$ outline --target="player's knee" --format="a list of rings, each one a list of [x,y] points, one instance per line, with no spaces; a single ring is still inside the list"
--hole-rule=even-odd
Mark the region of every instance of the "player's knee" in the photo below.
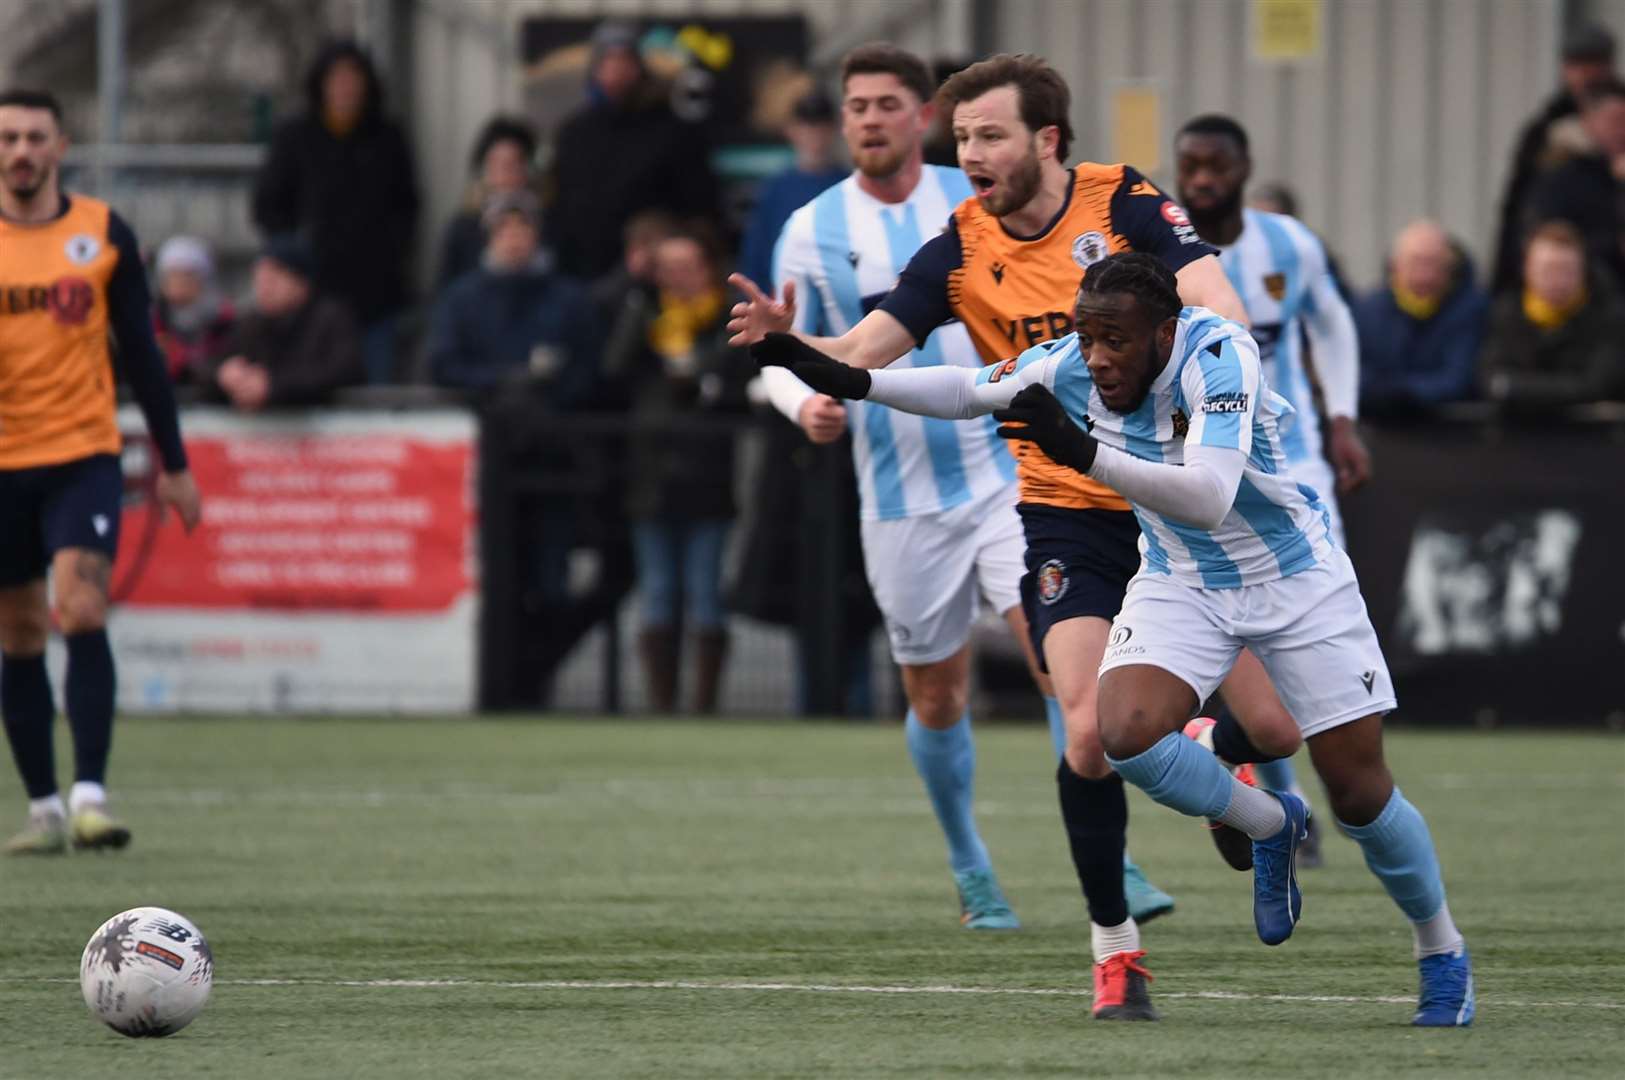
[[[1163,736],[1162,725],[1143,707],[1129,705],[1118,707],[1103,699],[1098,709],[1099,726],[1098,737],[1105,755],[1120,761],[1135,756],[1147,750]]]
[[[1344,761],[1331,767],[1321,766],[1318,770],[1327,792],[1328,800],[1338,820],[1348,825],[1358,826],[1368,824],[1380,815],[1390,798],[1394,787],[1391,775],[1383,762]]]
[[[71,634],[102,629],[106,626],[108,604],[107,599],[94,589],[75,589],[58,598],[56,606],[57,619],[63,634]]]
[[[1247,726],[1248,737],[1259,750],[1276,758],[1286,758],[1295,754],[1303,744],[1301,732],[1292,716],[1283,710],[1277,710],[1259,724]]]
[[[954,685],[948,680],[925,679],[917,682],[909,692],[909,703],[919,721],[927,727],[941,729],[953,726],[963,715],[968,705],[968,693],[966,688]]]
[[[1097,730],[1084,732],[1069,732],[1065,756],[1069,767],[1075,774],[1090,780],[1101,779],[1110,774],[1111,768],[1106,759],[1106,752]]]
[[[13,615],[0,619],[0,653],[16,657],[37,656],[45,650],[49,632],[49,619],[42,611],[37,617],[33,615]]]

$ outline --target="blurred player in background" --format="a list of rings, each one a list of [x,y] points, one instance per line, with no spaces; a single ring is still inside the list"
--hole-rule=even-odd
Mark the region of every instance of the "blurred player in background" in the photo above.
[[[1260,659],[1300,726],[1337,817],[1412,928],[1420,979],[1417,1026],[1466,1026],[1474,1019],[1475,997],[1469,954],[1447,906],[1438,860],[1426,822],[1396,787],[1382,755],[1382,718],[1397,700],[1350,561],[1330,535],[1327,513],[1315,493],[1286,470],[1282,431],[1293,410],[1263,379],[1256,346],[1244,327],[1182,302],[1173,273],[1152,255],[1122,252],[1092,265],[1077,296],[1076,332],[976,373],[944,368],[871,372],[840,363],[788,335],[776,334],[752,349],[763,363],[788,363],[799,377],[820,391],[937,417],[971,419],[993,412],[1003,437],[1027,439],[1056,466],[1093,476],[1131,499],[1141,528],[1143,562],[1112,625],[1099,683],[1100,735],[1115,771],[1159,802],[1184,814],[1219,820],[1251,838],[1255,927],[1261,941],[1274,946],[1290,938],[1303,908],[1294,870],[1310,811],[1295,795],[1249,788],[1180,731],[1195,709],[1226,677],[1246,648]]]
[[[974,65],[943,83],[937,102],[947,112],[973,196],[955,208],[946,228],[912,256],[891,293],[840,336],[812,337],[803,321],[799,335],[836,358],[861,368],[880,368],[926,344],[944,323],[962,323],[983,362],[992,364],[1027,347],[1068,334],[1079,277],[1085,268],[1113,251],[1136,250],[1155,254],[1177,275],[1182,297],[1242,320],[1245,312],[1211,248],[1201,241],[1178,206],[1128,165],[1064,164],[1071,144],[1070,93],[1058,73],[1036,56],[999,55]],[[1127,804],[1121,780],[1108,766],[1099,742],[1095,713],[1096,674],[1111,623],[1138,563],[1138,525],[1126,502],[1108,487],[1053,464],[1032,447],[1018,443],[1019,507],[1027,548],[1021,599],[1035,650],[1049,669],[1060,708],[1057,782],[1071,856],[1089,907],[1096,983],[1095,1016],[1103,1018],[1151,1018],[1139,932],[1124,885]],[[1259,729],[1282,732],[1282,745],[1227,754],[1227,760],[1253,760],[1295,750],[1298,736],[1255,660],[1238,665],[1235,684],[1250,687]],[[735,308],[736,345],[793,328],[794,295],[776,303],[744,282],[749,299]]]
[[[1359,349],[1354,319],[1336,284],[1322,242],[1296,219],[1243,206],[1252,168],[1246,131],[1229,116],[1210,114],[1193,118],[1182,127],[1175,141],[1178,196],[1202,239],[1220,249],[1220,264],[1245,304],[1267,385],[1291,404],[1298,415],[1280,434],[1286,465],[1295,480],[1314,489],[1329,516],[1328,527],[1338,547],[1346,547],[1337,496],[1365,484],[1371,475],[1371,458],[1357,432]],[[1254,765],[1254,776],[1268,789],[1291,792],[1308,802],[1287,758]],[[1318,826],[1299,855],[1305,867],[1319,865],[1321,858]],[[1325,402],[1326,436],[1322,440],[1322,419],[1305,353],[1306,342]]]
[[[1020,926],[1000,887],[972,814],[975,758],[968,707],[970,658],[968,641],[980,594],[1005,618],[1031,659],[1020,601],[1024,543],[1016,513],[1015,462],[989,422],[969,426],[899,414],[881,406],[844,404],[813,392],[783,368],[768,368],[762,376],[773,404],[815,443],[834,442],[851,426],[860,494],[864,562],[910,705],[905,727],[908,748],[945,834],[965,927],[973,929],[1009,929]],[[849,52],[842,64],[842,131],[856,169],[846,178],[791,215],[775,249],[773,280],[787,298],[798,299],[795,326],[811,334],[845,333],[881,300],[928,235],[972,192],[961,170],[923,164],[923,142],[932,125],[935,84],[924,61],[894,46],[877,42]],[[953,365],[976,369],[982,364],[962,325],[946,327],[898,362],[906,366]],[[1047,682],[1034,668],[1035,677],[1056,714]]]
[[[58,101],[46,92],[16,90],[0,93],[0,711],[13,756],[31,802],[28,823],[3,848],[9,854],[57,854],[67,848],[122,848],[131,831],[108,815],[104,785],[115,703],[115,667],[106,631],[109,579],[117,545],[123,491],[113,352],[116,341],[120,370],[137,398],[162,465],[155,492],[161,505],[176,510],[188,532],[200,521],[200,496],[188,468],[169,379],[151,327],[149,294],[136,240],[128,225],[103,202],[61,191],[58,167],[67,147]],[[58,790],[53,753],[54,704],[44,656],[53,611],[67,648],[65,703],[75,746],[75,781],[65,805]]]

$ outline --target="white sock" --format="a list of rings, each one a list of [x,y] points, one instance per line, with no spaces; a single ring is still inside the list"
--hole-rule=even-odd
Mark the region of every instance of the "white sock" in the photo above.
[[[1248,786],[1232,778],[1231,802],[1216,820],[1239,829],[1255,840],[1265,839],[1279,832],[1286,825],[1285,812],[1280,801],[1266,791]]]
[[[1434,916],[1426,920],[1412,924],[1415,941],[1415,955],[1418,960],[1427,956],[1456,952],[1464,946],[1464,939],[1452,919],[1446,902]]]
[[[1140,950],[1140,938],[1136,921],[1131,917],[1120,925],[1113,927],[1107,927],[1091,922],[1091,944],[1094,962],[1101,963],[1114,954],[1127,951],[1131,952]]]
[[[31,799],[29,803],[29,811],[30,817],[36,817],[48,815],[63,817],[68,813],[59,792],[51,795],[37,799]]]
[[[76,781],[71,788],[68,802],[71,809],[76,812],[87,803],[96,804],[106,804],[106,793],[103,785],[94,782],[82,781]]]

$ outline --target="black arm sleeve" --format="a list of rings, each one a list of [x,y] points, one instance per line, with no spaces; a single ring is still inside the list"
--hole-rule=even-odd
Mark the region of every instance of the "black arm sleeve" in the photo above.
[[[948,275],[963,264],[962,248],[955,223],[951,218],[947,230],[925,243],[911,258],[893,289],[877,306],[900,321],[918,343],[922,345],[930,333],[954,316],[948,298]]]
[[[1218,255],[1218,250],[1201,240],[1182,208],[1130,166],[1124,165],[1123,179],[1111,202],[1110,212],[1114,230],[1126,239],[1133,251],[1153,254],[1161,258],[1169,268],[1176,272],[1188,264],[1207,255]]]
[[[118,352],[120,371],[133,392],[167,473],[186,470],[187,459],[180,432],[177,410],[169,375],[152,330],[150,296],[136,238],[127,224],[116,213],[109,213],[108,240],[118,251],[118,262],[106,289],[111,330]]]

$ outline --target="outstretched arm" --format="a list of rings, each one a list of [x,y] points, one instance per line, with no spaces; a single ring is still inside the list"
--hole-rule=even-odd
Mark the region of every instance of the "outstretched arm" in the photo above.
[[[1234,505],[1246,458],[1239,450],[1187,445],[1183,466],[1148,461],[1107,446],[1099,447],[1088,475],[1119,492],[1137,506],[1202,529],[1217,529]]]

